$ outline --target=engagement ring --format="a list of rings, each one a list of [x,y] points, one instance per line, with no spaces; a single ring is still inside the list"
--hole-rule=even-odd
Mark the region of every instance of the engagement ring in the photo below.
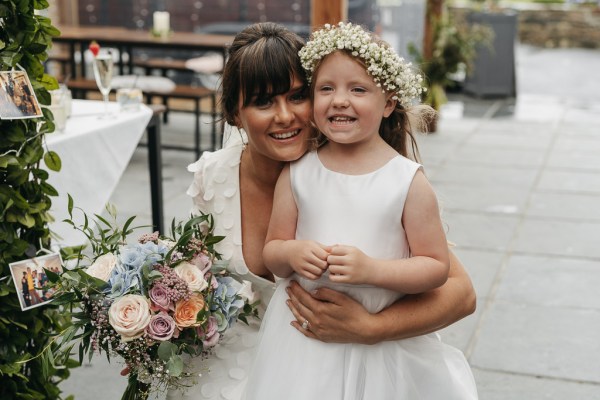
[[[305,319],[305,320],[302,324],[301,326],[303,330],[304,328],[305,330],[309,328],[309,321]]]

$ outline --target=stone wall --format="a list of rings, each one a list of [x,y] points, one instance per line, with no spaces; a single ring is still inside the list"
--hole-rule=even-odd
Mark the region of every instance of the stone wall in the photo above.
[[[568,6],[562,7],[540,6],[535,8],[519,9],[515,10],[518,14],[518,38],[521,43],[544,47],[600,48],[600,7],[586,6]],[[452,8],[451,13],[462,14],[469,12],[467,8]]]

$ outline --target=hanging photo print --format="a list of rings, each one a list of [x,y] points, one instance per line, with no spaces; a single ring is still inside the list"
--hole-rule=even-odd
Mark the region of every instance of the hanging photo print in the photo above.
[[[2,71],[0,74],[0,119],[21,119],[42,117],[42,112],[27,74],[23,71]]]
[[[62,260],[59,253],[54,253],[49,255],[23,260],[9,264],[12,276],[20,302],[21,308],[23,311],[40,306],[47,303],[52,300],[53,290],[49,288],[47,276],[45,270],[58,274],[63,273]]]

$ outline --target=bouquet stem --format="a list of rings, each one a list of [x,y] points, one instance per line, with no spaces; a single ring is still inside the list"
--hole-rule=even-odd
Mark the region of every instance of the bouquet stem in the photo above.
[[[120,400],[147,400],[149,396],[150,392],[150,385],[139,381],[137,374],[130,373],[128,377],[128,384]]]

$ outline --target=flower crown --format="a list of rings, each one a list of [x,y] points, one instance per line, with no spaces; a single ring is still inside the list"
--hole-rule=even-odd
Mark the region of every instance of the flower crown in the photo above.
[[[366,64],[368,73],[380,87],[394,94],[393,99],[398,101],[402,106],[407,107],[411,106],[414,99],[418,99],[425,89],[422,84],[423,79],[421,75],[414,73],[411,69],[411,64],[399,56],[384,42],[376,42],[371,34],[358,25],[341,22],[336,26],[326,24],[324,28],[313,33],[310,40],[299,52],[302,65],[306,71],[309,84],[319,61],[331,53],[338,50],[347,50],[355,57],[360,57]]]

